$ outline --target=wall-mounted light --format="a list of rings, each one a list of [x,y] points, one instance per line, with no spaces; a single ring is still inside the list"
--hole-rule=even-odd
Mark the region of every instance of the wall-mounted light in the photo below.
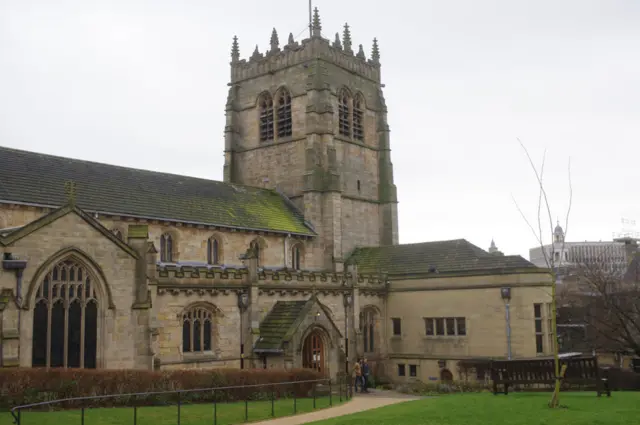
[[[509,287],[502,287],[501,290],[501,298],[506,301],[510,300],[511,298],[511,288]]]

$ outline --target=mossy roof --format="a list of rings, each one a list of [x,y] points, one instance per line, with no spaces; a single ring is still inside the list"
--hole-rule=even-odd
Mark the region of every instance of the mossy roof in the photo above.
[[[276,191],[197,178],[117,166],[0,147],[0,201],[58,207],[66,205],[65,182],[72,181],[76,184],[76,203],[82,210],[118,215],[235,228],[270,231],[312,236],[316,234],[305,221],[301,212],[286,198]]]
[[[260,325],[260,337],[254,348],[255,351],[268,350],[277,350],[282,349],[284,338],[290,330],[307,309],[309,303],[308,299],[303,301],[277,301]]]
[[[452,240],[388,246],[356,248],[348,258],[349,263],[358,265],[358,271],[362,273],[386,273],[397,276],[410,275],[433,274],[435,269],[439,273],[465,273],[477,271],[508,270],[541,270],[521,256],[507,256],[491,254],[463,239]]]

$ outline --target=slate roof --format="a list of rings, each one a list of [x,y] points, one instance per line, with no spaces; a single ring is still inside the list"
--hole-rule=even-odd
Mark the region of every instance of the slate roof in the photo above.
[[[226,227],[279,232],[313,236],[315,232],[305,221],[301,212],[286,198],[276,191],[184,176],[123,167],[0,147],[0,201],[58,207],[65,205],[67,201],[64,188],[67,181],[74,181],[76,185],[76,203],[82,210],[110,214]]]
[[[274,351],[281,350],[284,337],[302,315],[306,308],[309,301],[306,300],[302,301],[277,301],[260,325],[260,338],[254,347],[254,351]]]
[[[460,273],[495,270],[500,269],[523,269],[542,270],[520,256],[504,256],[491,254],[463,239],[377,247],[370,247],[356,248],[349,257],[348,262],[357,264],[359,273],[387,273],[391,275],[402,275],[433,274],[435,269],[439,274],[448,273]]]

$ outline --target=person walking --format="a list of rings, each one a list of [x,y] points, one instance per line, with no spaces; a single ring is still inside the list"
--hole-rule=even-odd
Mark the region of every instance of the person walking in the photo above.
[[[353,369],[355,377],[355,382],[354,389],[357,394],[358,391],[358,386],[360,386],[362,392],[362,373],[361,366],[359,361],[356,361],[354,365],[354,369]]]
[[[369,366],[366,358],[364,358],[363,361],[362,368],[361,366],[362,372],[362,392],[367,393],[369,392],[367,387],[369,382],[370,368]]]

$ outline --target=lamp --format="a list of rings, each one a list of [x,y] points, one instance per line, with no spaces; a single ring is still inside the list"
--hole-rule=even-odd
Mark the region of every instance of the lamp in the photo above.
[[[352,305],[352,298],[351,294],[345,294],[343,298],[344,307],[347,308]]]
[[[349,326],[349,308],[353,302],[353,298],[351,293],[345,293],[343,297],[343,303],[345,310],[345,367],[345,385],[347,385],[346,391],[349,392],[351,389],[349,378],[350,373],[349,362],[349,338],[348,334]]]
[[[510,300],[511,298],[511,288],[509,287],[502,287],[501,290],[501,298],[506,301]]]
[[[315,315],[314,321],[315,320],[317,322],[321,315],[322,314],[318,311]]]
[[[238,307],[242,310],[246,309],[248,306],[249,302],[249,298],[248,293],[244,292],[243,292],[238,295]]]

